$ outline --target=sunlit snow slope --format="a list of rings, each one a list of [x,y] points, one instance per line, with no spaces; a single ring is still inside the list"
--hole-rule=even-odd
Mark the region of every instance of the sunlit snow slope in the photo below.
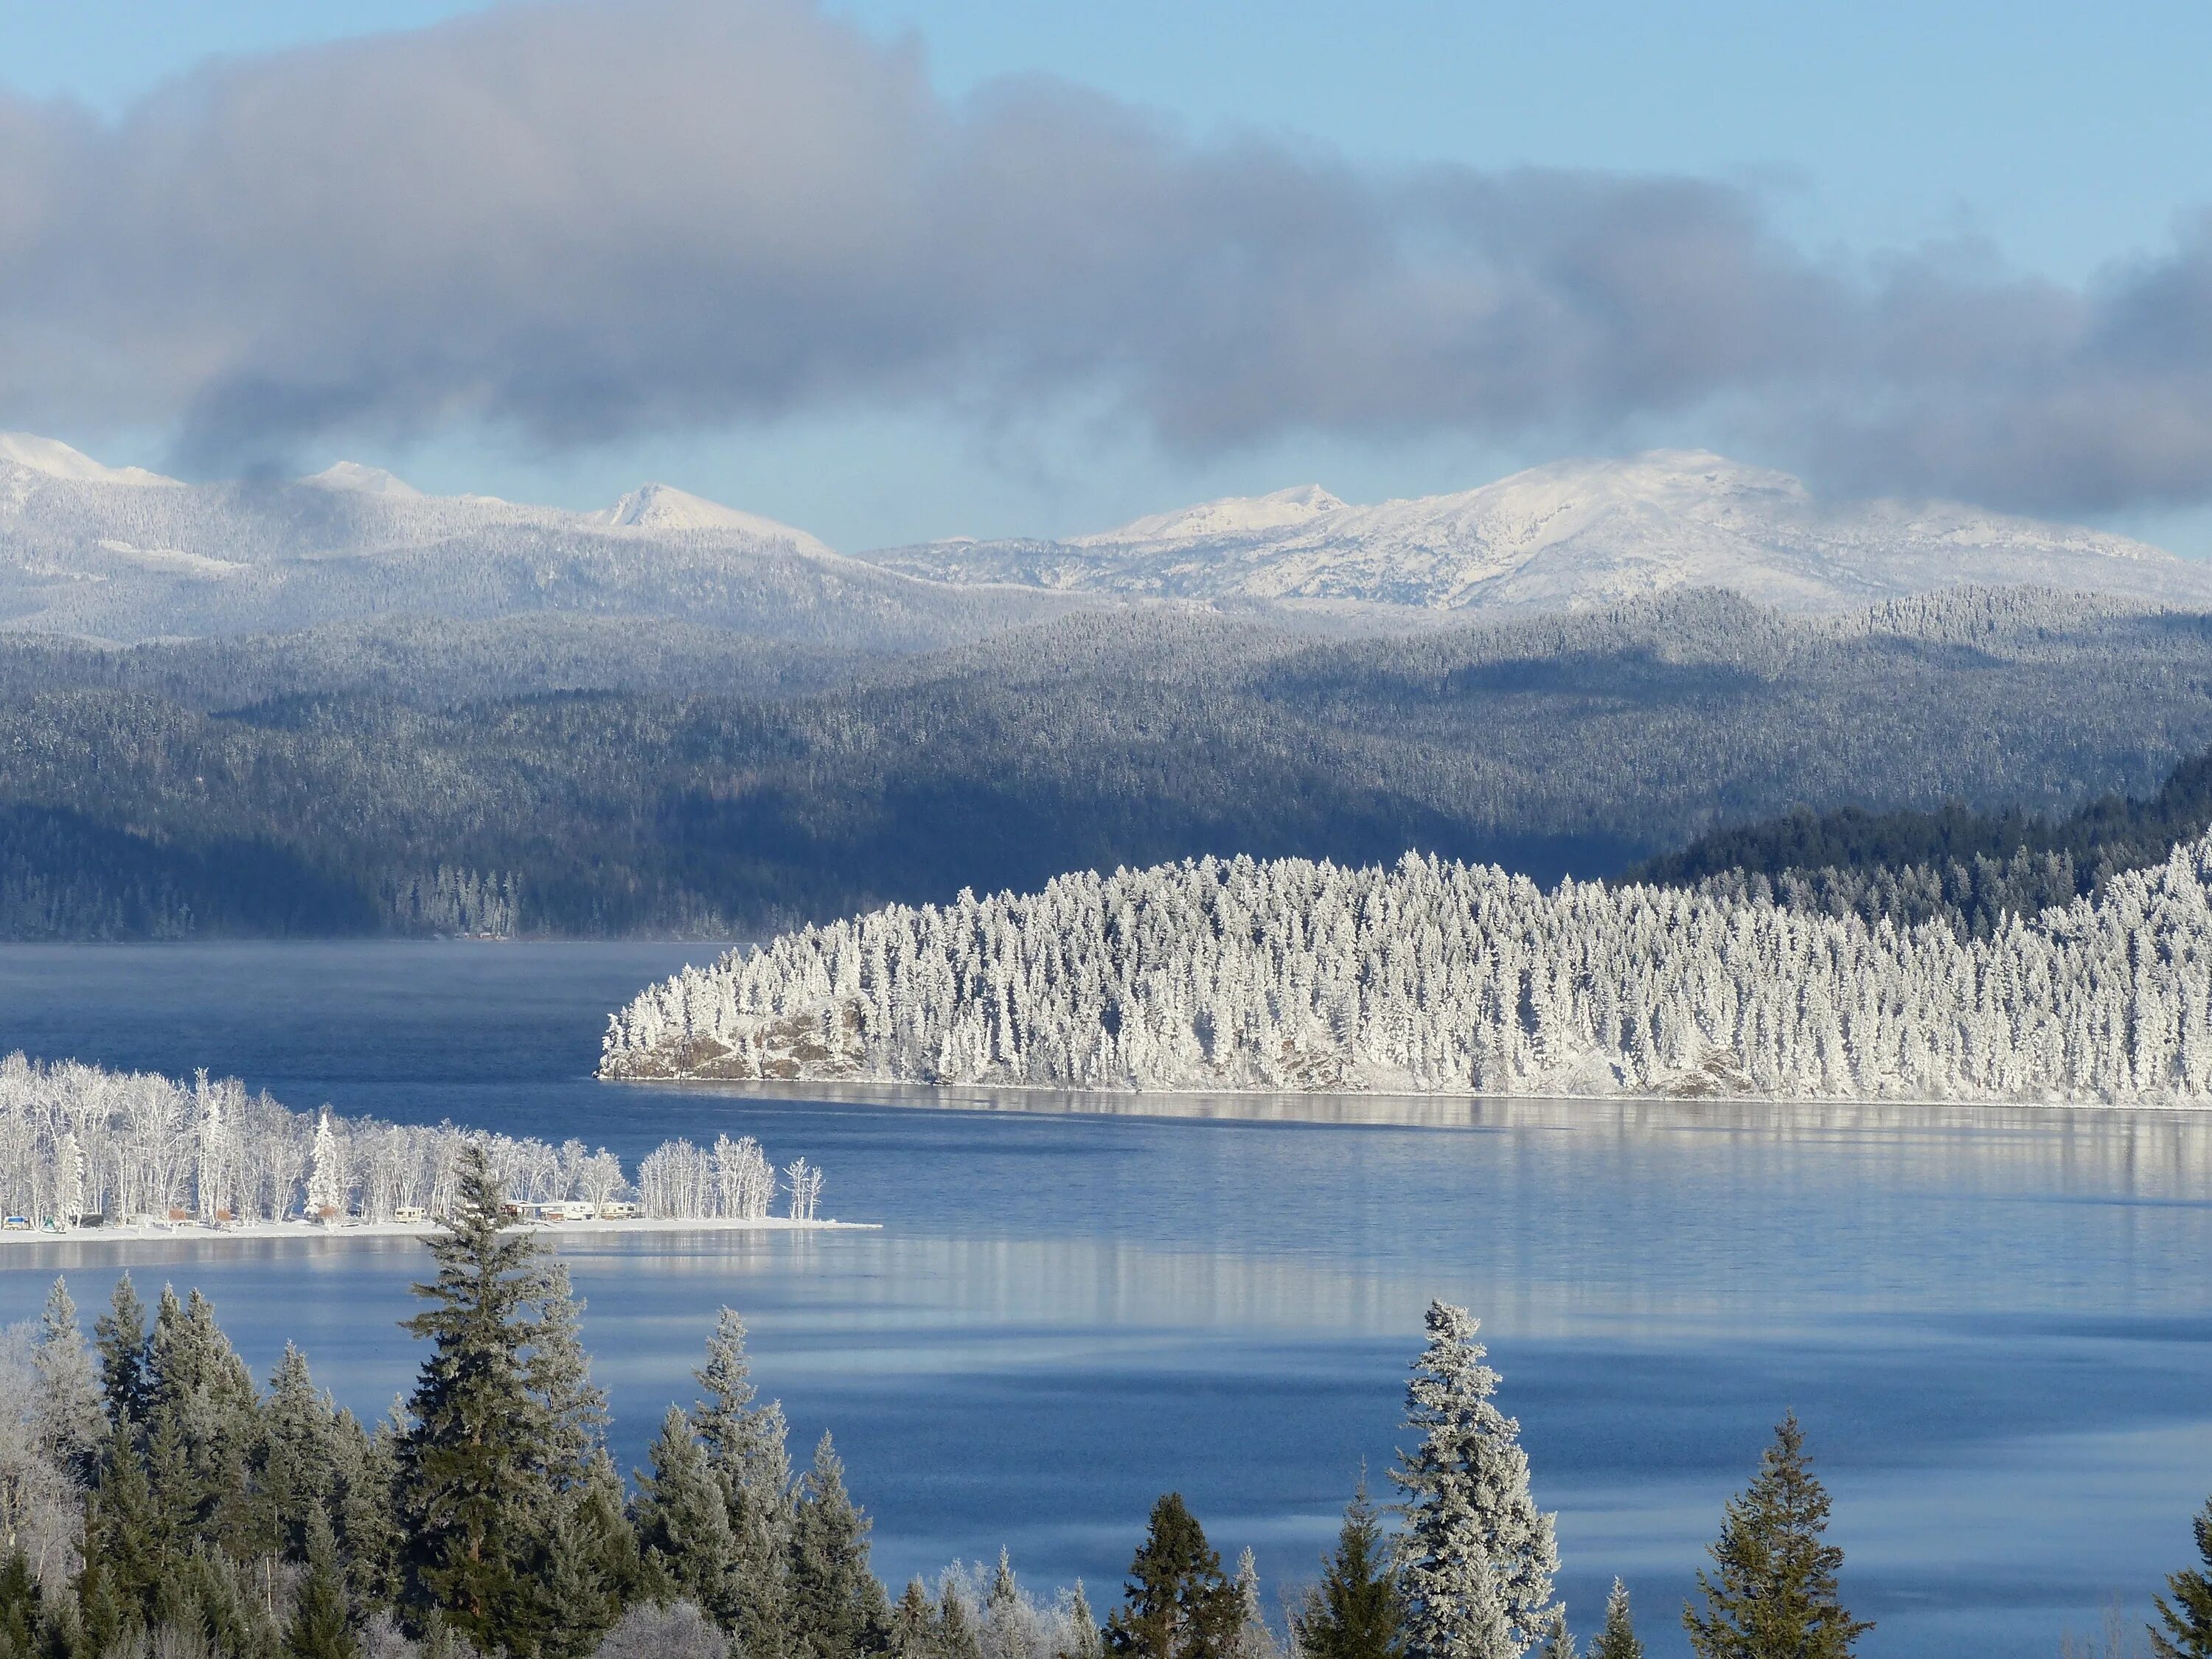
[[[975,636],[997,626],[1060,613],[1082,602],[1058,594],[960,591],[842,556],[807,532],[653,483],[598,512],[573,512],[477,495],[428,496],[386,471],[345,461],[295,482],[185,484],[139,469],[108,467],[54,440],[0,433],[0,627],[120,641],[278,632],[401,614],[475,620],[548,611],[673,618],[778,638],[854,647],[917,648]]]
[[[1461,494],[1356,506],[1314,486],[1204,504],[1069,541],[954,541],[872,555],[890,568],[946,580],[1006,582],[1127,595],[1379,602],[1437,609],[1564,610],[1687,587],[1720,587],[1790,609],[1826,609],[1960,585],[2039,585],[2197,604],[2212,598],[2212,572],[2144,544],[2089,529],[1996,514],[1948,502],[1818,501],[1796,478],[1701,452],[1656,451],[1626,459],[1559,461]]]

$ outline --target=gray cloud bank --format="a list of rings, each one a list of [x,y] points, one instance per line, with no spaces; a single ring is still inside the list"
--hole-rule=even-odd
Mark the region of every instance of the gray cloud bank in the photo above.
[[[2212,498],[2212,220],[2081,289],[2002,276],[1913,254],[1869,270],[1812,259],[1775,236],[1745,193],[1696,180],[1440,167],[1383,175],[1272,140],[1200,144],[1115,101],[1054,81],[1007,83],[955,104],[933,93],[915,51],[880,46],[794,0],[519,6],[427,31],[216,66],[153,95],[118,121],[0,96],[0,424],[167,422],[197,465],[245,464],[325,431],[420,434],[481,421],[556,447],[799,411],[941,403],[987,422],[1104,402],[1173,447],[1206,453],[1305,431],[1372,439],[1456,430],[1489,441],[1581,442],[1693,422],[1723,425],[1841,488],[1948,494],[2032,508],[2077,511]]]

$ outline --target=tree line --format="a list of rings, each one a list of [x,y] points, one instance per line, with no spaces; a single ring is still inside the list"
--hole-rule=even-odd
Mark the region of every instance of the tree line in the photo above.
[[[781,1194],[792,1221],[814,1220],[824,1177],[802,1157],[778,1172],[754,1138],[720,1135],[710,1148],[675,1138],[645,1155],[632,1176],[615,1154],[572,1138],[562,1144],[440,1126],[398,1125],[368,1117],[297,1112],[233,1079],[211,1079],[204,1072],[185,1084],[154,1073],[119,1073],[74,1061],[34,1062],[19,1052],[0,1060],[0,1214],[53,1231],[138,1220],[245,1224],[303,1218],[378,1223],[444,1218],[460,1200],[461,1173],[471,1157],[482,1159],[506,1201],[518,1205],[579,1204],[599,1218],[612,1202],[631,1203],[645,1218],[762,1220]]]
[[[1692,592],[1583,615],[1349,640],[1293,630],[1283,619],[1164,607],[1086,612],[898,659],[715,640],[690,625],[453,624],[141,647],[125,653],[0,641],[0,937],[59,939],[402,933],[751,935],[895,902],[919,902],[1210,854],[1386,863],[1410,848],[1532,875],[1607,876],[1712,830],[1809,805],[2066,811],[2106,791],[2149,791],[2176,759],[2212,746],[2212,633],[2203,618],[2049,593],[1966,592],[1838,618],[1788,617],[1726,595]]]
[[[405,1328],[427,1349],[411,1395],[370,1428],[315,1389],[305,1358],[289,1345],[265,1391],[258,1387],[201,1297],[163,1291],[150,1320],[126,1273],[87,1344],[64,1283],[58,1281],[35,1333],[14,1330],[0,1354],[0,1659],[1571,1659],[1578,1647],[1553,1583],[1559,1563],[1553,1516],[1536,1507],[1517,1423],[1496,1407],[1498,1380],[1466,1310],[1433,1303],[1403,1422],[1415,1437],[1390,1474],[1401,1496],[1387,1524],[1361,1483],[1319,1578],[1290,1598],[1279,1636],[1265,1618],[1249,1551],[1231,1574],[1177,1492],[1154,1504],[1116,1605],[1096,1620],[1081,1585],[1047,1603],[1022,1589],[1003,1551],[995,1569],[951,1567],[933,1589],[916,1577],[894,1601],[870,1566],[870,1529],[827,1433],[795,1474],[781,1406],[758,1398],[738,1316],[725,1309],[708,1342],[694,1405],[670,1407],[633,1483],[624,1486],[605,1448],[606,1398],[593,1382],[567,1272],[510,1224],[482,1155],[469,1160],[459,1212],[430,1245],[435,1267]],[[1824,1539],[1830,1506],[1794,1417],[1784,1420],[1750,1485],[1729,1504],[1681,1621],[1700,1659],[1844,1659],[1869,1628],[1841,1599],[1842,1552]],[[2159,1659],[2212,1655],[2212,1502],[2195,1526],[2203,1565],[2172,1575],[2151,1634]],[[1642,1659],[1629,1595],[1617,1578],[1589,1645],[1589,1659]]]
[[[1771,898],[1807,912],[1891,921],[1905,927],[1941,919],[1962,936],[1988,938],[2011,916],[2027,916],[2101,891],[2118,875],[2164,862],[2173,845],[2198,840],[2212,824],[2212,753],[2179,763],[2155,792],[2141,797],[2108,794],[2063,816],[2035,814],[2016,807],[1983,812],[1955,801],[1930,811],[1873,811],[1855,805],[1818,815],[1808,809],[1702,836],[1683,849],[1635,866],[1624,879],[1698,887],[1709,892]]]

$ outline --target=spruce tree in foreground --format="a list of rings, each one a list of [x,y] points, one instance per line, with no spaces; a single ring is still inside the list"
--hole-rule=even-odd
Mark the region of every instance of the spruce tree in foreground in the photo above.
[[[2163,1629],[2153,1626],[2150,1630],[2151,1647],[2157,1659],[2212,1659],[2212,1499],[2193,1522],[2193,1532],[2203,1567],[2172,1574],[2167,1581],[2172,1600],[2154,1598]]]
[[[118,1278],[112,1296],[110,1310],[94,1322],[95,1344],[100,1356],[100,1376],[107,1419],[118,1431],[135,1426],[143,1419],[146,1398],[146,1334],[143,1307],[126,1269]]]
[[[1103,1632],[1103,1648],[1116,1659],[1228,1659],[1241,1633],[1245,1610],[1243,1595],[1223,1574],[1219,1559],[1178,1493],[1164,1494],[1152,1510],[1146,1537],[1133,1560],[1123,1605],[1110,1615]]]
[[[1306,1659],[1401,1659],[1405,1650],[1404,1605],[1389,1550],[1363,1477],[1345,1516],[1334,1551],[1325,1560],[1322,1580],[1308,1589],[1302,1605],[1290,1620],[1297,1652]]]
[[[794,1493],[785,1419],[778,1402],[758,1403],[746,1352],[744,1323],[735,1311],[724,1306],[707,1346],[706,1363],[695,1375],[703,1392],[690,1420],[722,1495],[734,1552],[732,1577],[734,1607],[725,1623],[746,1659],[782,1659],[790,1648],[790,1571]]]
[[[649,1470],[638,1472],[634,1516],[637,1539],[649,1572],[726,1629],[736,1611],[736,1550],[723,1497],[687,1416],[679,1407],[669,1407],[659,1433],[648,1449]]]
[[[1715,1570],[1697,1574],[1705,1610],[1686,1605],[1683,1618],[1693,1650],[1704,1659],[1848,1659],[1856,1639],[1873,1624],[1852,1620],[1838,1598],[1842,1550],[1821,1541],[1831,1509],[1828,1496],[1810,1469],[1801,1429],[1792,1413],[1777,1427],[1775,1443],[1763,1453],[1760,1469],[1745,1492],[1729,1503],[1721,1537],[1708,1548]]]
[[[1499,1413],[1491,1399],[1500,1380],[1475,1336],[1480,1324],[1465,1309],[1433,1301],[1426,1314],[1428,1344],[1407,1386],[1406,1425],[1423,1437],[1413,1452],[1403,1454],[1391,1478],[1406,1493],[1407,1528],[1400,1544],[1402,1588],[1407,1605],[1407,1651],[1411,1659],[1513,1659],[1555,1636],[1565,1615],[1553,1598],[1553,1575],[1559,1566],[1553,1517],[1537,1510],[1529,1489],[1528,1459],[1517,1442],[1518,1422]]]
[[[793,1516],[789,1571],[790,1650],[795,1659],[848,1659],[882,1650],[889,1622],[889,1609],[883,1588],[870,1569],[868,1537],[872,1523],[853,1503],[843,1484],[843,1468],[826,1431],[817,1446],[811,1468],[803,1482]]]
[[[412,1287],[431,1308],[404,1322],[404,1329],[434,1344],[409,1403],[410,1426],[398,1449],[414,1596],[442,1613],[446,1623],[480,1650],[534,1655],[540,1639],[532,1571],[548,1497],[538,1477],[542,1434],[550,1427],[528,1389],[529,1299],[539,1283],[539,1250],[529,1238],[512,1232],[482,1148],[472,1145],[463,1153],[453,1218],[428,1243],[438,1267],[434,1280]]]
[[[1620,1578],[1615,1578],[1607,1599],[1603,1628],[1590,1649],[1586,1659],[1644,1659],[1644,1649],[1634,1631],[1629,1592]]]

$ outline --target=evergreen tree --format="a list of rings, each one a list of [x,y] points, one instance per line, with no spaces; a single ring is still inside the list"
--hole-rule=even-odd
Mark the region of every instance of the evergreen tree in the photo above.
[[[221,1329],[211,1305],[196,1289],[184,1303],[165,1285],[149,1346],[145,1419],[149,1476],[157,1514],[176,1540],[206,1540],[237,1549],[251,1534],[250,1462],[260,1433],[258,1395],[250,1373]]]
[[[1844,1659],[1870,1622],[1853,1620],[1840,1603],[1838,1577],[1844,1553],[1821,1541],[1830,1510],[1828,1495],[1811,1471],[1794,1413],[1777,1427],[1775,1443],[1763,1453],[1760,1469],[1747,1490],[1728,1504],[1722,1534],[1709,1549],[1715,1571],[1697,1574],[1705,1610],[1685,1607],[1684,1620],[1693,1650],[1704,1659]]]
[[[1254,1552],[1248,1547],[1242,1551],[1233,1583],[1240,1601],[1240,1627],[1232,1650],[1237,1659],[1284,1659],[1279,1646],[1266,1621],[1261,1597],[1260,1579]]]
[[[2172,1600],[2154,1598],[2163,1630],[2155,1626],[2150,1628],[2151,1647],[2157,1659],[2212,1659],[2212,1500],[2208,1500],[2204,1509],[2193,1521],[2194,1538],[2203,1566],[2170,1575],[2167,1581]]]
[[[538,1307],[526,1369],[528,1389],[542,1402],[544,1426],[541,1447],[544,1462],[562,1491],[580,1491],[603,1445],[608,1411],[605,1395],[590,1379],[589,1359],[580,1334],[583,1303],[574,1296],[567,1265],[555,1261],[545,1268],[535,1293]]]
[[[49,1455],[70,1473],[80,1486],[88,1486],[96,1475],[99,1454],[109,1430],[91,1357],[79,1326],[77,1311],[64,1278],[56,1278],[43,1310],[33,1357],[38,1389],[34,1416],[40,1442]]]
[[[1480,1325],[1465,1310],[1438,1301],[1427,1310],[1428,1344],[1407,1387],[1406,1426],[1420,1431],[1419,1445],[1402,1457],[1392,1478],[1406,1492],[1407,1528],[1400,1545],[1401,1586],[1407,1606],[1406,1648],[1412,1659],[1513,1659],[1552,1636],[1561,1615],[1553,1599],[1552,1575],[1559,1565],[1553,1517],[1538,1510],[1529,1491],[1528,1461],[1517,1441],[1518,1423],[1499,1413],[1491,1400],[1499,1380],[1474,1336]]]
[[[1151,1514],[1146,1537],[1133,1560],[1122,1606],[1109,1615],[1103,1634],[1103,1648],[1116,1659],[1229,1659],[1241,1631],[1244,1611],[1243,1596],[1222,1572],[1219,1559],[1178,1493],[1170,1492],[1157,1501]]]
[[[948,1574],[942,1579],[937,1610],[937,1650],[941,1659],[984,1659],[981,1635],[969,1613],[968,1604],[952,1575]]]
[[[684,1412],[672,1405],[647,1454],[651,1470],[638,1472],[635,1522],[637,1540],[650,1569],[727,1629],[737,1613],[736,1551],[722,1492]]]
[[[708,1344],[706,1363],[696,1374],[702,1392],[691,1421],[723,1494],[735,1553],[733,1569],[735,1604],[729,1626],[745,1659],[780,1659],[790,1648],[789,1571],[792,1545],[793,1488],[785,1419],[779,1403],[758,1403],[745,1346],[745,1326],[737,1312],[724,1306]]]
[[[42,1627],[42,1595],[27,1556],[19,1544],[0,1565],[0,1659],[34,1659],[34,1643]]]
[[[1401,1659],[1405,1649],[1403,1600],[1378,1518],[1363,1478],[1346,1510],[1335,1549],[1325,1561],[1322,1581],[1309,1589],[1291,1623],[1301,1659]]]
[[[1065,1617],[1068,1641],[1055,1655],[1054,1659],[1103,1659],[1104,1649],[1100,1628],[1091,1607],[1083,1582],[1079,1577],[1073,1587]]]
[[[307,1547],[308,1571],[298,1597],[285,1640],[285,1651],[290,1659],[356,1659],[357,1646],[349,1630],[342,1578],[336,1559],[336,1543],[327,1521],[319,1514],[311,1527]]]
[[[404,1328],[433,1344],[409,1403],[410,1426],[399,1448],[399,1468],[414,1595],[475,1646],[526,1656],[536,1653],[540,1639],[528,1577],[546,1517],[539,1445],[547,1424],[528,1387],[529,1297],[539,1284],[539,1251],[528,1237],[512,1232],[483,1148],[471,1143],[461,1158],[454,1215],[428,1243],[439,1270],[432,1281],[412,1287],[431,1307],[404,1322]]]
[[[886,1650],[887,1659],[939,1659],[935,1617],[926,1587],[919,1576],[911,1579],[891,1612]]]
[[[125,1432],[112,1437],[86,1510],[87,1583],[80,1589],[87,1621],[103,1644],[119,1637],[125,1626],[140,1623],[156,1591],[175,1565],[171,1537],[157,1518],[143,1461],[137,1443]]]
[[[143,1308],[127,1271],[119,1275],[112,1294],[110,1310],[95,1322],[95,1344],[100,1358],[100,1382],[109,1424],[118,1431],[134,1427],[143,1419],[147,1399],[146,1355],[147,1337]]]
[[[639,1544],[624,1511],[623,1488],[611,1461],[603,1450],[596,1455],[581,1487],[563,1507],[547,1547],[544,1623],[549,1634],[544,1651],[556,1659],[590,1652],[639,1596],[646,1577],[639,1558]]]
[[[793,1659],[848,1659],[881,1650],[889,1618],[884,1591],[870,1570],[868,1537],[872,1522],[849,1498],[830,1437],[826,1431],[818,1443],[811,1470],[803,1483],[793,1514],[789,1559],[789,1625]]]
[[[272,1377],[252,1461],[253,1477],[253,1517],[251,1530],[258,1553],[265,1551],[293,1561],[305,1561],[313,1517],[329,1518],[337,1484],[331,1409],[313,1388],[306,1359],[295,1346],[289,1342]]]
[[[1644,1659],[1644,1649],[1634,1631],[1630,1596],[1622,1581],[1616,1577],[1608,1595],[1603,1627],[1586,1659]]]
[[[398,1435],[390,1425],[380,1425],[374,1434],[368,1432],[349,1412],[340,1409],[331,1420],[331,1466],[337,1484],[332,1509],[349,1595],[356,1608],[388,1609],[400,1595],[404,1540],[398,1513]]]

